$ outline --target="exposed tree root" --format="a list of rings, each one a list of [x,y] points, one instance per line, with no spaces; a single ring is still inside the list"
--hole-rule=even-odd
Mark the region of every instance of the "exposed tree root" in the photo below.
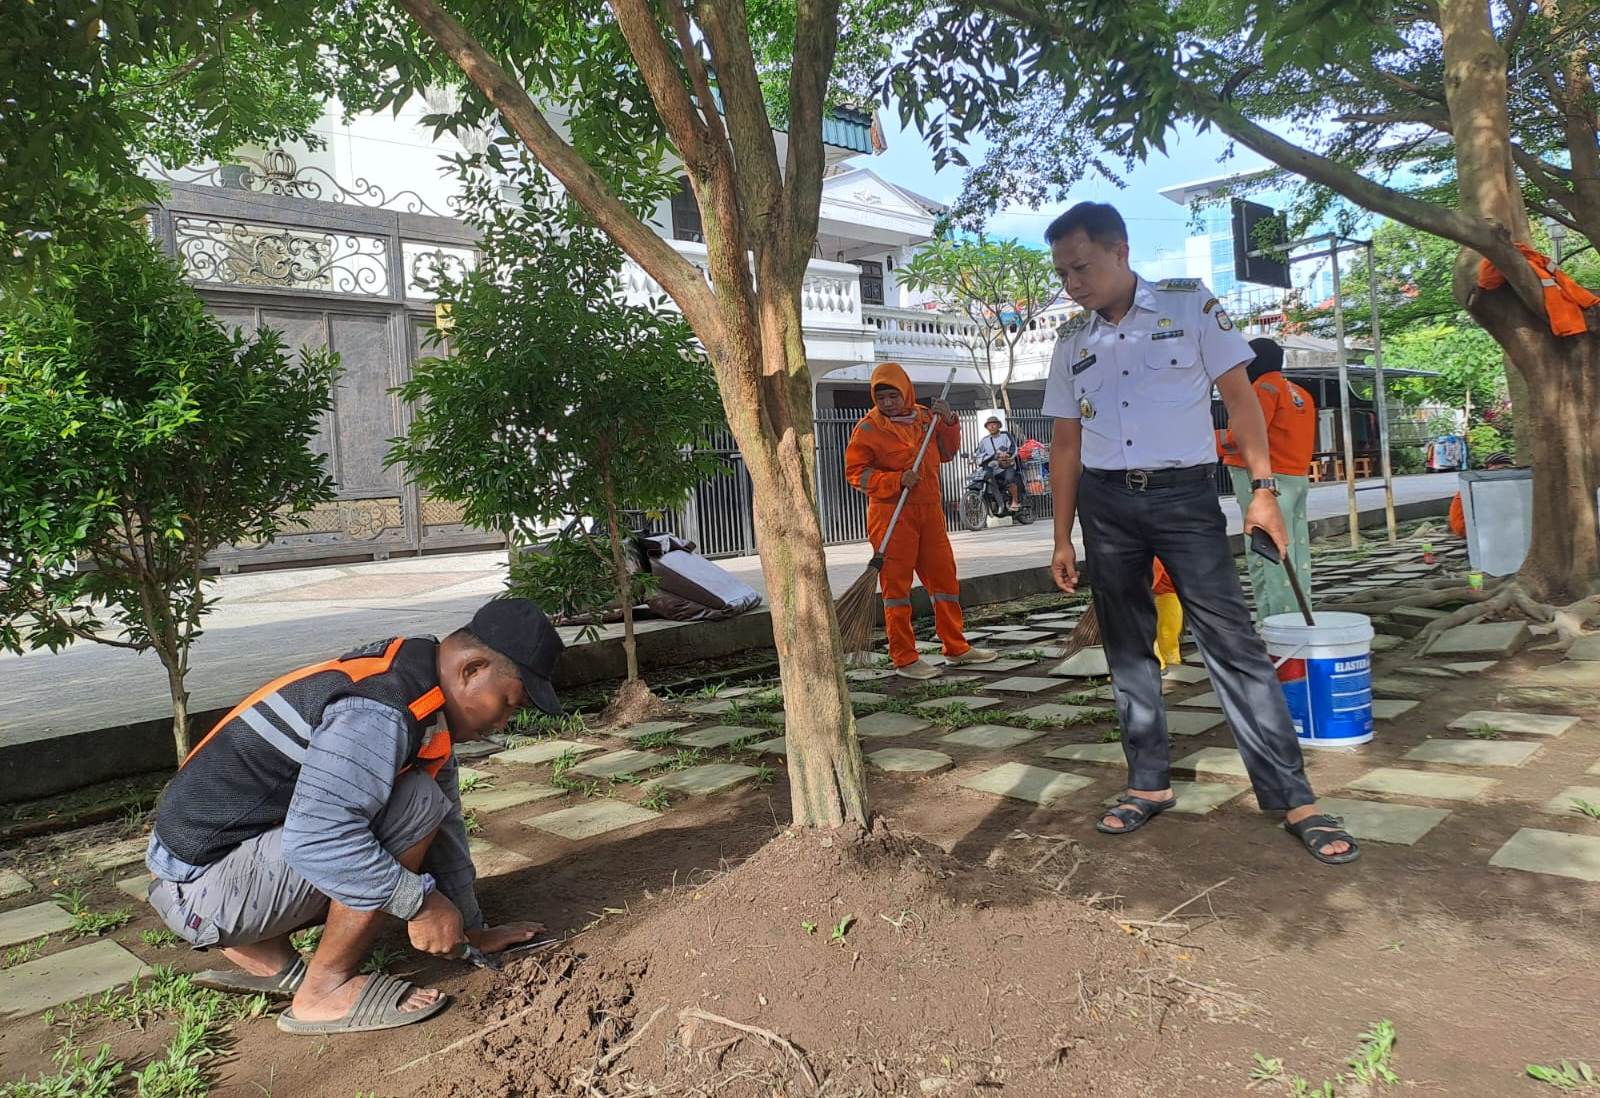
[[[1504,581],[1493,577],[1485,577],[1484,589],[1476,589],[1460,585],[1459,579],[1453,578],[1447,581],[1447,586],[1412,586],[1380,589],[1379,591],[1364,593],[1361,597],[1326,603],[1329,608],[1371,615],[1386,614],[1401,606],[1425,608],[1436,607],[1455,602],[1480,603],[1487,601],[1503,586]]]
[[[1438,636],[1451,629],[1495,616],[1519,616],[1540,624],[1554,624],[1558,647],[1563,649],[1585,634],[1585,626],[1600,615],[1600,596],[1594,596],[1560,607],[1534,599],[1516,579],[1501,583],[1492,593],[1462,589],[1474,597],[1469,604],[1427,625],[1419,635],[1425,651]],[[1458,592],[1455,596],[1440,601],[1462,601],[1464,596]],[[1429,605],[1412,601],[1404,605]]]

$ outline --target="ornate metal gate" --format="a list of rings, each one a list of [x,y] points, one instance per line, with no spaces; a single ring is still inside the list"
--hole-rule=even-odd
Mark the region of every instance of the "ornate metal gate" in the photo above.
[[[412,191],[391,198],[373,185],[354,191],[311,178],[280,151],[260,162],[210,169],[189,182],[169,181],[170,199],[151,214],[154,231],[166,250],[176,256],[215,316],[230,326],[279,329],[289,347],[328,347],[340,353],[341,369],[332,410],[326,417],[316,445],[336,483],[337,498],[309,515],[309,523],[266,544],[233,546],[215,555],[212,562],[224,570],[321,560],[367,558],[504,544],[502,536],[463,525],[458,505],[425,498],[399,467],[384,466],[389,440],[407,429],[411,412],[392,391],[410,378],[419,361],[443,351],[423,345],[435,308],[425,286],[441,268],[459,274],[475,262],[473,230],[458,220],[429,213]]]

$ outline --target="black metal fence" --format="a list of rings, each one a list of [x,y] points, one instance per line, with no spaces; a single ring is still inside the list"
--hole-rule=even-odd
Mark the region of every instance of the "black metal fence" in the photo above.
[[[712,450],[726,470],[701,482],[680,508],[649,523],[651,531],[670,532],[691,541],[709,558],[755,554],[751,480],[730,433],[723,429],[714,437]],[[844,475],[844,452],[861,411],[828,409],[819,411],[816,426],[816,465],[820,518],[826,544],[845,544],[866,541],[866,497],[849,486]],[[966,484],[975,469],[974,450],[985,432],[976,412],[959,412],[962,435],[961,454],[941,467],[941,485],[948,530],[960,529],[959,504]],[[1010,419],[1010,432],[1019,446],[1029,437],[1048,444],[1051,421],[1037,409],[1017,410]],[[1046,479],[1043,492],[1026,497],[1034,516],[1045,519],[1053,513]]]

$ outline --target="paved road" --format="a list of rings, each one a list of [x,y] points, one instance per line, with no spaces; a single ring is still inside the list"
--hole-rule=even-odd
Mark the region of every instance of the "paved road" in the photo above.
[[[378,637],[406,634],[444,634],[465,623],[472,611],[503,586],[504,553],[492,552],[237,575],[220,578],[214,590],[220,599],[192,653],[191,709],[199,711],[226,706],[275,675]],[[0,657],[0,746],[81,730],[126,725],[171,714],[164,674],[155,656],[81,643],[63,652]],[[1039,567],[1048,561],[1051,534],[1048,522],[952,535],[961,575],[971,576]],[[1457,489],[1454,476],[1411,476],[1396,480],[1396,504],[1448,498]],[[871,553],[863,543],[828,550],[830,583],[839,593],[859,576]],[[1308,508],[1312,519],[1346,514],[1345,487],[1338,484],[1312,488]],[[757,557],[720,562],[757,590],[764,590]],[[1381,482],[1367,482],[1358,494],[1362,512],[1382,511]],[[1238,509],[1225,500],[1232,533],[1240,528]],[[673,623],[647,622],[642,629],[674,628]]]

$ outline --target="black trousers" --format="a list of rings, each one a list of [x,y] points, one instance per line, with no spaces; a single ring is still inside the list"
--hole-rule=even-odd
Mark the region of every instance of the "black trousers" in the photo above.
[[[1095,607],[1100,621],[1130,773],[1129,788],[1159,790],[1170,786],[1170,750],[1159,665],[1153,649],[1157,617],[1151,587],[1153,557],[1160,557],[1171,577],[1229,723],[1262,810],[1286,810],[1316,801],[1304,773],[1301,747],[1263,641],[1255,634],[1227,540],[1226,525],[1212,478],[1198,476],[1168,486],[1137,489],[1118,473],[1112,478],[1087,470],[1080,481],[1078,504]]]

